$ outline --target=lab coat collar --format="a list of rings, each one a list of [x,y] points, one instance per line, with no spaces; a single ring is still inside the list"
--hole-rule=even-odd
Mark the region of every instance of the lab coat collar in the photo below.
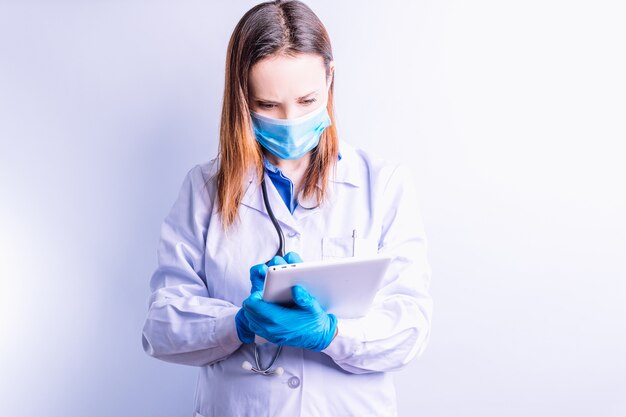
[[[272,210],[277,220],[281,225],[284,232],[289,231],[294,231],[299,232],[296,221],[285,204],[269,176],[265,172],[265,179],[268,197]],[[267,215],[269,220],[269,215],[266,210],[263,198],[262,187],[258,182],[256,174],[249,176],[247,188],[241,200],[242,205],[249,207]]]
[[[359,188],[363,182],[363,177],[362,168],[358,162],[358,156],[353,146],[343,141],[339,141],[339,159],[336,164],[334,174],[332,171],[329,179],[331,182],[340,183],[347,183]],[[264,157],[264,167],[274,172],[275,172],[279,169],[274,166]],[[248,179],[249,182],[255,182],[257,178],[255,169],[250,171]],[[317,186],[321,189],[321,182],[318,182]]]
[[[363,168],[359,164],[358,156],[354,148],[346,142],[340,141],[339,146],[339,151],[341,155],[341,159],[337,161],[335,172],[331,172],[329,180],[331,184],[328,190],[329,196],[329,200],[333,200],[333,193],[335,192],[336,184],[341,183],[349,184],[355,187],[359,187],[363,184],[364,178]],[[277,219],[284,226],[286,226],[297,231],[298,227],[296,221],[315,212],[319,209],[315,203],[314,198],[304,199],[301,194],[298,197],[298,205],[292,216],[269,177],[265,173],[265,179],[268,192],[268,198],[273,211]],[[257,210],[261,212],[266,213],[261,186],[258,182],[256,170],[252,169],[249,174],[247,187],[241,202],[244,205]],[[321,189],[321,182],[316,185]]]
[[[363,168],[360,166],[358,156],[353,146],[343,141],[339,141],[339,151],[341,155],[341,159],[337,162],[334,174],[331,171],[330,180],[331,182],[340,183],[347,183],[358,188],[364,183],[363,172]]]

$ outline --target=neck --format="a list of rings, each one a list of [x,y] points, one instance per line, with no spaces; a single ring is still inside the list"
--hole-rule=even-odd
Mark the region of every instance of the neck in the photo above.
[[[302,157],[296,160],[285,160],[277,157],[269,152],[264,151],[264,154],[270,163],[277,167],[291,180],[294,185],[294,191],[297,196],[301,189],[304,179],[305,173],[308,167],[310,160],[310,152],[308,152]]]
[[[276,156],[270,152],[264,150],[264,154],[268,161],[285,173],[285,175],[290,176],[289,174],[294,173],[298,173],[302,174],[307,168],[309,164],[310,160],[310,151],[300,158],[295,160],[288,160],[282,159]]]

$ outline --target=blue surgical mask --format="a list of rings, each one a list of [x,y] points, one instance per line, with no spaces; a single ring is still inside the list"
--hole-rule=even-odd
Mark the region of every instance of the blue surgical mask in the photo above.
[[[257,139],[263,147],[281,159],[287,159],[291,160],[300,158],[318,145],[320,137],[325,128],[331,125],[331,120],[328,113],[326,103],[319,108],[301,117],[290,119],[276,119],[259,114],[255,112],[251,112],[251,116],[255,135]]]

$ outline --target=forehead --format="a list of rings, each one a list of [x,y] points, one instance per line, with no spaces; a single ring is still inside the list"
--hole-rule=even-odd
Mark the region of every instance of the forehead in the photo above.
[[[251,69],[248,80],[250,92],[254,97],[277,101],[302,96],[323,87],[326,81],[326,73],[323,58],[315,54],[299,54],[295,56],[278,55],[269,57],[257,62]]]

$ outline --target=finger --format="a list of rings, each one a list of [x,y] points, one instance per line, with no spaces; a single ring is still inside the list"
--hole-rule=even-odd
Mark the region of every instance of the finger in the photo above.
[[[298,253],[292,251],[292,252],[287,253],[284,257],[285,260],[288,264],[301,263],[303,262],[299,254],[296,254]]]
[[[263,338],[272,343],[277,344],[278,344],[279,340],[278,339],[274,337],[274,335],[263,326],[262,325],[258,325],[256,323],[252,324],[251,324],[250,328],[253,333]]]
[[[295,303],[302,308],[311,311],[319,311],[321,308],[319,304],[315,298],[303,287],[299,285],[292,286],[292,297]]]
[[[260,326],[257,325],[256,322],[252,321],[249,322],[249,327],[251,331],[252,332],[263,337],[264,332],[265,334],[265,329]]]
[[[274,256],[267,264],[267,266],[283,265],[287,263],[284,258],[283,258],[279,256]]]
[[[252,286],[251,293],[258,291],[263,291],[265,278],[267,274],[268,266],[282,265],[288,263],[281,257],[275,255],[267,264],[260,264],[253,266],[250,270],[250,278]]]
[[[264,338],[267,339],[267,330],[262,326],[258,324],[253,320],[249,319],[249,323],[248,326],[251,332]]]
[[[242,306],[246,312],[252,311],[258,308],[258,303],[263,301],[262,300],[262,292],[260,291],[256,291],[251,293],[251,294],[248,298],[243,301]]]
[[[251,267],[250,272],[251,290],[251,294],[257,291],[262,291],[264,287],[264,283],[268,268],[265,264],[258,264]]]
[[[257,291],[249,296],[243,303],[242,307],[244,308],[246,316],[255,320],[260,320],[274,322],[276,317],[282,317],[288,309],[275,303],[267,302],[263,300],[261,291]]]

